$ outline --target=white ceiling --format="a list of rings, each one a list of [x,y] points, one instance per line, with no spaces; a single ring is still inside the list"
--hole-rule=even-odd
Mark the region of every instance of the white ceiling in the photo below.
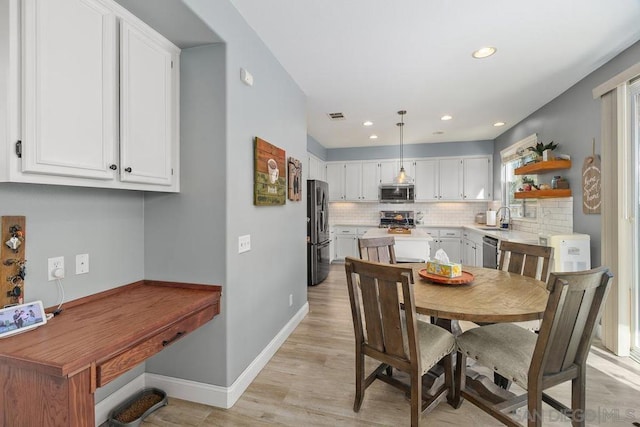
[[[557,96],[640,38],[640,1],[633,0],[269,0],[230,0],[308,97],[307,113],[308,133],[327,148],[398,144],[397,110],[406,109],[404,143],[464,141],[493,139]],[[480,61],[471,57],[472,51],[484,46],[495,46],[498,50],[494,56]],[[330,121],[326,114],[331,112],[343,112],[346,120]],[[439,119],[444,114],[453,115],[453,120],[445,122]],[[361,125],[366,119],[375,122],[369,129]],[[492,126],[497,120],[507,123],[500,129]],[[372,132],[380,136],[375,142],[367,138]],[[254,74],[256,85],[267,84]]]

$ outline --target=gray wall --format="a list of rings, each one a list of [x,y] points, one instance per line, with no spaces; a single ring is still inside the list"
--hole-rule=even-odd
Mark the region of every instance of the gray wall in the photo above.
[[[226,134],[225,44],[218,44],[182,50],[181,57],[181,192],[177,194],[145,194],[145,278],[220,285],[226,284],[226,238],[224,225],[226,220],[225,202],[227,193]],[[147,362],[147,371],[192,380],[222,385],[226,384],[226,352],[228,300],[225,295],[221,307],[221,314],[212,321]],[[210,361],[216,361],[215,369],[211,367]],[[175,363],[176,359],[185,363]]]
[[[327,158],[327,149],[323,146],[314,138],[310,135],[307,135],[307,151],[325,162]]]
[[[292,317],[306,302],[306,205],[302,202],[287,202],[284,206],[260,207],[253,206],[253,181],[254,137],[258,136],[285,150],[287,155],[303,160],[307,151],[305,96],[229,1],[183,0],[225,42],[224,60],[220,49],[211,57],[202,52],[202,62],[188,72],[203,79],[197,83],[182,79],[184,84],[196,92],[182,102],[190,133],[183,127],[186,170],[182,169],[183,191],[178,197],[155,195],[147,196],[145,208],[146,277],[170,277],[182,280],[221,284],[223,288],[223,315],[184,340],[183,344],[160,354],[147,364],[149,371],[224,386],[230,386]],[[194,242],[184,238],[184,248],[165,248],[175,245],[183,222],[198,232]],[[238,255],[238,236],[251,234],[251,251]],[[254,75],[254,87],[245,86],[239,79],[241,66]],[[224,98],[218,96],[217,89],[224,90]],[[294,302],[291,308],[288,303],[290,293]],[[207,92],[209,83],[217,88]]]
[[[477,141],[438,143],[409,144],[403,145],[404,158],[440,157],[453,156],[480,155],[489,155],[494,153],[492,140]],[[374,160],[399,158],[399,145],[345,148],[328,149],[326,161]]]
[[[558,97],[498,137],[495,143],[494,166],[494,194],[500,194],[500,151],[521,139],[534,133],[538,133],[539,139],[545,143],[553,141],[560,144],[558,151],[570,155],[572,160],[572,169],[541,175],[542,182],[550,182],[552,176],[557,174],[567,177],[572,189],[574,204],[573,214],[574,232],[591,234],[592,266],[600,266],[600,250],[601,240],[600,215],[584,215],[582,208],[582,200],[581,177],[583,160],[592,153],[592,138],[596,139],[596,153],[601,154],[600,143],[600,100],[593,100],[592,89],[617,74],[640,61],[640,41],[570,88]]]

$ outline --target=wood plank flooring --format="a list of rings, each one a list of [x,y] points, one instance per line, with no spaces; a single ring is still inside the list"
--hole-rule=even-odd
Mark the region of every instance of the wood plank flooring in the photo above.
[[[324,283],[308,289],[309,313],[233,407],[227,410],[170,398],[169,405],[157,411],[145,420],[143,426],[263,426],[270,425],[293,426],[406,426],[410,425],[409,402],[397,389],[378,381],[367,390],[360,413],[353,412],[354,387],[354,338],[343,265],[333,265],[329,278]],[[587,425],[618,426],[632,427],[634,422],[640,423],[640,366],[627,358],[619,358],[595,345],[589,357],[589,369],[587,375]],[[478,426],[495,426],[502,425],[468,402],[464,402],[460,409],[455,410],[446,403],[440,405],[431,413],[421,418],[421,425]],[[568,426],[571,422],[546,406],[544,426]],[[550,394],[569,404],[570,388],[568,383],[551,389]]]

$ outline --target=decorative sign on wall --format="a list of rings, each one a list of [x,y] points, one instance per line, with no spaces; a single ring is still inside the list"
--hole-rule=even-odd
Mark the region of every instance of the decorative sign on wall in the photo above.
[[[0,308],[10,304],[19,304],[23,303],[24,293],[24,282],[26,274],[25,243],[25,230],[26,220],[24,216],[3,216],[0,228],[1,232],[0,265],[0,295]]]
[[[595,153],[595,140],[594,138],[593,143],[592,155],[587,157],[583,164],[582,176],[583,198],[583,213],[588,214],[601,214],[601,179],[600,158]]]
[[[302,175],[302,165],[300,161],[292,157],[289,157],[288,162],[288,196],[289,200],[294,201],[300,201],[302,193],[301,185]]]
[[[286,162],[285,151],[271,144],[266,141],[256,137],[255,142],[254,169],[254,205],[262,206],[275,205],[284,205],[286,198]]]

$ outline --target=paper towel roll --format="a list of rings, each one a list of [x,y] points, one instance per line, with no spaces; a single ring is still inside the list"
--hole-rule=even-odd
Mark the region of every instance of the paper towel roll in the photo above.
[[[489,226],[496,226],[496,211],[488,210],[490,211],[486,211],[486,225]]]

